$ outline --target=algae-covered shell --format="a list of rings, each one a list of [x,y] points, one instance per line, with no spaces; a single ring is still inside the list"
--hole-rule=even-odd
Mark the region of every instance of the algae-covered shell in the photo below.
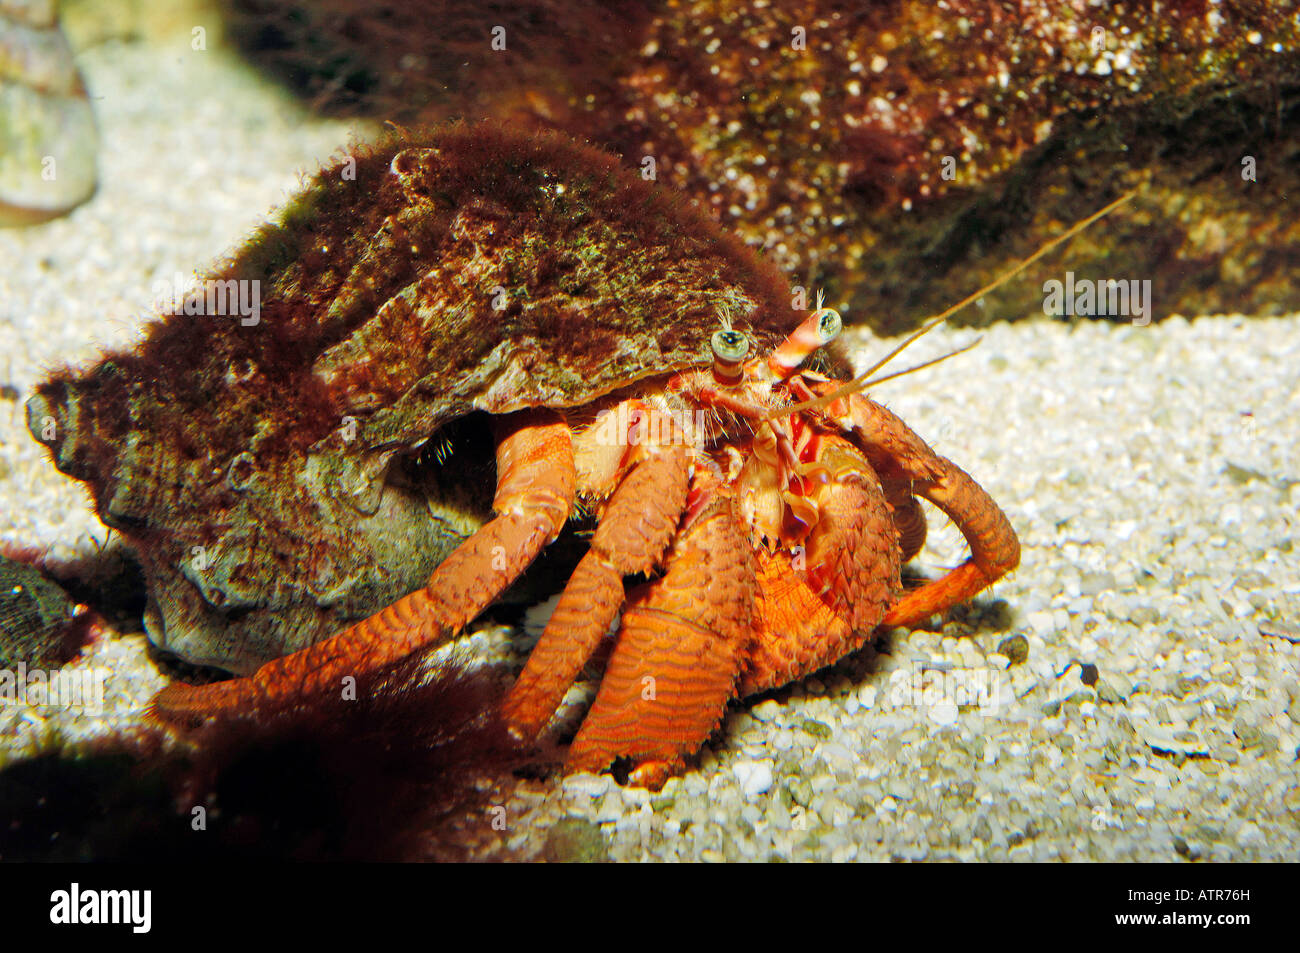
[[[149,329],[135,350],[108,355],[89,370],[57,372],[28,401],[28,429],[49,448],[59,470],[88,482],[103,522],[120,529],[142,560],[150,592],[145,625],[155,644],[190,661],[241,672],[328,635],[422,584],[432,568],[482,520],[493,480],[484,417],[534,405],[576,409],[609,392],[707,360],[710,337],[723,316],[767,348],[799,321],[785,279],[680,199],[603,153],[558,136],[522,134],[497,125],[454,125],[360,147],[311,178],[284,210]],[[460,435],[445,466],[422,450],[454,430]]]

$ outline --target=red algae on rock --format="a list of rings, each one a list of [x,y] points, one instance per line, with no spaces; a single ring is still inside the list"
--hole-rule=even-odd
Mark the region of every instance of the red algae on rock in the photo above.
[[[682,190],[787,272],[791,284],[825,284],[829,302],[878,328],[899,329],[959,298],[1075,220],[1126,189],[1146,185],[1128,213],[1071,249],[1073,268],[1100,278],[1144,277],[1154,281],[1157,314],[1239,307],[1263,312],[1297,305],[1290,275],[1300,260],[1294,201],[1295,94],[1300,41],[1296,4],[1236,0],[1112,5],[901,0],[881,4],[829,1],[622,3],[598,18],[587,3],[524,5],[506,29],[513,47],[491,52],[491,31],[505,14],[499,9],[430,0],[405,6],[413,28],[392,47],[375,41],[389,12],[333,0],[307,45],[245,42],[254,56],[273,65],[310,60],[322,75],[337,61],[366,62],[381,91],[405,50],[440,47],[439,26],[449,16],[459,41],[478,51],[455,75],[404,67],[405,83],[436,84],[437,96],[325,97],[328,105],[392,118],[492,115],[559,128],[613,148],[631,168],[651,157],[658,181]],[[1041,280],[1061,273],[1047,263],[963,318],[975,322],[1042,311]],[[256,38],[255,24],[277,23],[279,4],[230,0],[244,37]],[[1242,179],[1245,156],[1259,160],[1258,181]]]

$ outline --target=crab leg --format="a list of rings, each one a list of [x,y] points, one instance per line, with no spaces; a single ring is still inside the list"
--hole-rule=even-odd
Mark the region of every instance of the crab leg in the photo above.
[[[624,600],[623,576],[653,571],[676,531],[688,495],[690,458],[682,446],[648,447],[617,487],[604,509],[590,548],[573,573],[548,624],[504,704],[506,720],[524,737],[536,737],[556,710],[566,692],[597,647]]]
[[[931,501],[953,521],[969,544],[972,553],[968,560],[942,577],[907,594],[884,616],[884,626],[910,626],[968,599],[1016,567],[1020,557],[1020,544],[1007,518],[987,493],[958,466],[935,452],[891,412],[868,398],[856,394],[849,396],[847,409],[837,400],[826,411],[856,441],[887,485],[900,480],[910,481],[911,493]]]
[[[621,756],[638,762],[629,781],[655,790],[683,766],[685,756],[696,751],[719,722],[734,689],[750,634],[754,589],[750,547],[742,535],[728,495],[707,500],[700,514],[688,523],[670,550],[665,577],[641,586],[630,595],[617,640],[596,699],[569,752],[566,770],[600,772]]]
[[[818,514],[817,529],[803,555],[804,569],[797,554],[758,552],[758,595],[754,626],[756,637],[747,657],[738,692],[745,695],[786,684],[835,661],[864,644],[898,596],[901,561],[891,514],[877,477],[855,451],[849,453],[841,438],[831,437],[819,458],[832,474],[830,482],[818,488],[813,501]]]
[[[802,575],[790,572],[789,554],[757,552],[755,622],[755,636],[747,651],[736,694],[743,697],[788,684],[836,660],[864,643],[868,634],[855,635],[853,628],[819,598]]]
[[[923,547],[927,536],[927,525],[925,515],[918,501],[911,495],[910,486],[894,484],[884,486],[885,497],[893,508],[892,518],[899,537],[899,544],[902,551],[901,563],[905,564],[915,557]]]
[[[518,577],[544,547],[557,536],[568,518],[575,494],[575,473],[569,428],[558,415],[547,411],[525,411],[499,419],[497,455],[498,485],[493,506],[498,515],[452,552],[435,570],[424,587],[343,632],[289,656],[266,663],[249,677],[197,687],[174,684],[157,693],[150,711],[164,720],[192,723],[220,713],[253,708],[259,703],[307,693],[339,690],[344,678],[381,669],[419,648],[445,641],[485,608]]]

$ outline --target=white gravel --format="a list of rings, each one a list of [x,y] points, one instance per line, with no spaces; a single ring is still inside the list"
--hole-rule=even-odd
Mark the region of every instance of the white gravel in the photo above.
[[[1024,545],[1022,568],[940,632],[897,633],[879,655],[864,652],[777,697],[732,711],[720,740],[703,751],[699,767],[654,796],[595,776],[511,783],[499,795],[509,822],[505,834],[482,826],[483,852],[539,852],[559,817],[572,816],[616,859],[982,859],[1279,860],[1299,857],[1300,645],[1259,632],[1300,624],[1297,433],[1300,409],[1300,315],[1276,319],[1219,316],[1143,327],[1029,321],[991,326],[978,348],[932,370],[884,385],[875,393],[937,448],[971,472],[1005,508]],[[228,250],[298,183],[299,173],[347,142],[347,127],[310,118],[219,49],[199,54],[178,37],[174,51],[110,44],[81,57],[103,135],[100,194],[69,217],[38,228],[0,233],[0,380],[25,396],[52,365],[91,361],[101,348],[130,341],[151,308],[153,282],[200,268]],[[68,554],[106,536],[78,485],[60,476],[25,432],[21,400],[0,400],[0,537]],[[50,743],[50,720],[66,738],[130,718],[161,680],[144,655],[142,634],[108,634],[75,665],[109,665],[108,715],[101,719],[0,707],[0,761]],[[961,540],[937,520],[919,566],[931,575],[963,559]],[[915,347],[914,362],[965,342],[973,332],[941,330]],[[860,363],[889,346],[850,332]],[[493,630],[475,636],[486,650],[501,650],[509,633]],[[1018,659],[1013,636],[1022,636],[1029,655]]]

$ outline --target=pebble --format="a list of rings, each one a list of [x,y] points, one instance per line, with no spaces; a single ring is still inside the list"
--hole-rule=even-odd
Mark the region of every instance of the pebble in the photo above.
[[[1239,739],[1243,748],[1248,750],[1262,745],[1262,733],[1257,727],[1238,718],[1233,727],[1234,732]]]
[[[732,769],[742,793],[748,799],[753,799],[765,793],[771,788],[773,781],[772,763],[767,761],[744,761],[735,763]]]
[[[1148,606],[1143,606],[1134,610],[1131,614],[1130,618],[1135,625],[1142,626],[1152,625],[1159,621],[1161,617],[1159,613],[1154,609]]]
[[[1256,848],[1263,845],[1265,839],[1263,833],[1257,825],[1248,821],[1237,831],[1236,841],[1238,845],[1245,848]]]
[[[831,770],[838,773],[852,771],[860,761],[855,754],[842,744],[830,742],[819,745],[819,755]]]
[[[1048,611],[1029,613],[1027,620],[1031,629],[1041,637],[1047,638],[1057,629],[1057,622],[1055,613]]]
[[[946,699],[928,707],[928,716],[933,723],[940,726],[951,726],[957,722],[959,715],[958,706],[953,702]]]
[[[832,737],[833,731],[831,727],[824,722],[812,719],[805,719],[800,722],[800,727],[804,733],[820,739],[828,739]]]
[[[770,723],[777,719],[782,713],[784,709],[780,703],[773,699],[768,699],[756,705],[750,709],[751,715],[760,722],[766,723]]]
[[[1300,644],[1300,625],[1274,620],[1266,620],[1258,623],[1258,629],[1261,635],[1268,637],[1280,639],[1296,644]]]
[[[604,796],[596,813],[595,820],[600,824],[611,823],[619,819],[623,813],[623,800],[617,792],[612,792]]]
[[[1099,700],[1106,704],[1116,705],[1120,704],[1124,704],[1125,696],[1113,686],[1109,680],[1101,680],[1097,686],[1097,692]]]
[[[609,790],[612,780],[609,776],[584,773],[567,776],[563,782],[563,788],[566,794],[576,798],[593,799],[605,794]]]
[[[998,646],[998,653],[1007,658],[1010,665],[1019,665],[1024,663],[1029,655],[1029,646],[1028,641],[1023,635],[1015,635],[1003,640]]]

